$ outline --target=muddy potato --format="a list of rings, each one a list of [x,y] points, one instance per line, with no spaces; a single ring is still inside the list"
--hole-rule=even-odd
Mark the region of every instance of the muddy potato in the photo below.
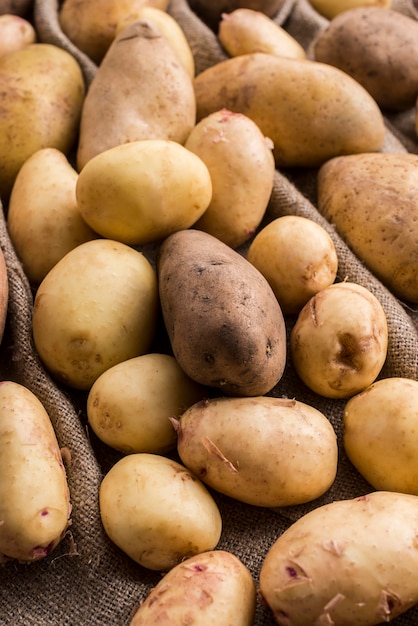
[[[22,49],[27,45],[35,42],[37,38],[35,29],[29,20],[14,14],[6,14],[0,14],[0,57],[12,51]]]
[[[194,80],[198,121],[216,111],[224,108],[247,115],[258,125],[262,133],[273,141],[277,167],[315,167],[332,157],[341,154],[379,151],[383,144],[385,129],[382,114],[377,104],[365,88],[346,73],[333,66],[319,62],[286,58],[264,53],[253,53],[230,58],[213,65],[196,76]]]
[[[250,244],[247,254],[247,260],[253,264],[265,277],[274,291],[284,314],[297,314],[310,298],[322,289],[332,284],[336,278],[338,267],[338,257],[333,241],[327,231],[320,225],[306,218],[298,216],[286,215],[273,220],[259,231]]]
[[[413,106],[418,95],[418,21],[398,11],[377,7],[358,7],[342,13],[333,19],[325,30],[320,33],[313,44],[313,53],[316,60],[336,66],[351,76],[370,93],[382,109],[397,110],[404,110]]]
[[[108,445],[126,454],[138,452],[166,453],[176,447],[177,435],[171,420],[178,417],[191,405],[207,396],[205,388],[192,381],[181,369],[174,357],[166,354],[148,353],[120,363],[105,371],[94,383],[87,397],[87,415],[89,424],[97,436]]]
[[[192,379],[204,385],[221,389],[225,395],[262,395],[272,389],[282,377],[286,360],[286,335],[283,315],[276,298],[267,281],[244,257],[213,236],[201,231],[190,229],[177,232],[165,239],[159,249],[157,264],[160,300],[163,317],[174,355],[182,368]]]
[[[183,413],[178,421],[177,432],[178,438],[177,449],[183,463],[208,486],[230,497],[255,506],[272,507],[289,506],[308,502],[324,494],[333,483],[336,475],[338,454],[336,435],[331,424],[323,413],[304,403],[290,399],[261,396],[252,398],[214,398],[193,405]]]
[[[196,104],[192,78],[182,64],[172,46],[151,20],[143,19],[130,24],[119,33],[99,67],[91,83],[82,108],[77,155],[77,170],[81,170],[91,158],[108,149],[129,142],[148,139],[169,140],[183,144],[196,122]]]
[[[43,405],[31,391],[22,385],[11,381],[1,381],[0,386],[0,517],[0,554],[7,558],[25,562],[35,561],[44,558],[59,544],[67,528],[71,511],[70,497],[65,470],[56,436],[49,417]]]
[[[249,117],[222,109],[201,120],[193,129],[184,146],[199,157],[207,166],[212,184],[212,194],[211,201],[201,217],[195,222],[194,227],[209,233],[233,248],[237,248],[250,238],[258,227],[265,213],[271,194],[273,186],[275,167],[271,141],[263,135],[257,125]]]
[[[345,405],[343,418],[344,432],[344,446],[348,456],[355,467],[375,489],[402,492],[418,495],[418,382],[411,379],[393,377],[379,380],[349,400]]]
[[[158,308],[158,291],[156,273],[147,258],[137,250],[116,241],[98,239],[81,244],[66,254],[49,272],[38,287],[35,297],[32,324],[35,347],[47,370],[59,381],[71,387],[87,390],[104,371],[120,362],[148,352],[154,338]]]
[[[290,344],[290,351],[293,364],[302,381],[312,390],[320,395],[330,398],[347,398],[358,393],[374,382],[383,367],[387,355],[388,335],[386,315],[380,302],[369,290],[355,283],[341,282],[332,285],[322,290],[312,297],[302,309],[291,331]]]
[[[416,546],[416,531],[418,524],[418,497],[407,494],[377,491],[354,499],[335,501],[312,510],[292,524],[273,544],[266,556],[260,572],[260,594],[269,606],[277,623],[283,626],[305,626],[309,624],[333,624],[337,626],[373,626],[391,621],[418,602],[418,590],[416,584],[418,572],[418,552]]]
[[[228,13],[240,8],[247,8],[261,12],[271,17],[276,14],[285,2],[285,0],[188,0],[190,6],[197,14],[204,21],[216,32],[218,31],[219,23],[224,13]]]
[[[385,8],[390,8],[392,4],[391,0],[309,0],[309,2],[316,11],[328,19],[331,20],[339,14],[350,9],[361,7],[368,7],[366,6]]]
[[[208,168],[200,157],[176,142],[166,140],[150,139],[126,143],[109,149],[91,159],[79,174],[76,186],[76,197],[79,210],[84,220],[91,228],[104,237],[120,241],[126,244],[139,245],[157,241],[179,230],[189,228],[203,215],[212,198],[212,181]]]
[[[24,162],[17,175],[12,189],[7,212],[7,223],[10,237],[27,276],[33,285],[38,285],[57,262],[69,251],[79,245],[98,236],[83,220],[78,209],[75,190],[78,175],[64,153],[54,148],[44,148],[37,151]]]
[[[239,8],[232,12],[223,14],[219,26],[218,37],[223,47],[231,57],[254,52],[262,52],[290,58],[306,59],[306,52],[299,42],[284,29],[272,19],[262,12],[244,8]]]
[[[418,253],[416,243],[418,236],[418,224],[416,220],[416,199],[418,191],[418,156],[413,154],[380,153],[376,154],[350,155],[332,159],[321,167],[318,173],[318,208],[322,215],[335,226],[337,230],[363,262],[397,297],[405,301],[418,302]]]
[[[186,468],[181,464],[164,456],[145,453],[138,453],[123,457],[106,474],[101,484],[99,496],[101,517],[104,529],[111,540],[132,559],[144,567],[153,570],[166,571],[175,566],[186,558],[215,548],[219,542],[222,526],[221,516],[218,507],[210,494],[201,482]]]
[[[188,558],[165,574],[140,605],[130,622],[130,626],[169,626],[190,623],[196,626],[207,626],[212,623],[221,626],[253,626],[256,603],[256,590],[254,581],[248,568],[233,553],[223,550],[213,550]]]

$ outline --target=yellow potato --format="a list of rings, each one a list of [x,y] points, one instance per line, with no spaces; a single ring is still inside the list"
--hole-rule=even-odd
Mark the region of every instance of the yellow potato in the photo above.
[[[127,143],[107,150],[91,159],[79,174],[76,187],[76,194],[79,210],[86,223],[103,237],[114,239],[127,244],[138,245],[157,241],[176,231],[191,227],[205,211],[212,197],[212,181],[207,166],[199,157],[175,141],[151,139]]]
[[[339,14],[350,9],[358,7],[366,7],[370,6],[373,7],[390,8],[392,4],[392,0],[309,0],[310,3],[315,10],[328,19],[331,20]]]
[[[349,400],[344,409],[344,446],[348,456],[356,468],[375,489],[403,492],[418,495],[418,382],[411,379],[393,377],[380,380],[374,383],[362,392]]]
[[[105,531],[111,540],[132,559],[144,567],[152,570],[167,571],[186,558],[215,548],[219,542],[222,526],[222,522],[219,510],[211,495],[204,486],[189,470],[179,463],[164,456],[144,453],[126,455],[114,465],[105,476],[100,486],[100,514]]]
[[[316,167],[333,156],[343,154],[380,151],[386,133],[382,114],[376,102],[361,85],[346,73],[330,65],[312,61],[285,58],[263,53],[253,53],[230,58],[213,65],[196,76],[194,80],[198,121],[216,111],[224,108],[247,115],[258,125],[262,133],[273,141],[276,165],[287,167]]]
[[[159,353],[149,353],[120,363],[105,371],[94,383],[87,397],[87,413],[89,424],[97,436],[108,445],[124,453],[142,452],[165,453],[176,447],[177,435],[171,420],[177,417],[191,405],[207,396],[205,388],[192,381],[182,370],[173,356]]]
[[[122,361],[148,352],[154,337],[158,307],[158,292],[156,274],[151,264],[143,254],[130,247],[116,241],[98,239],[81,244],[64,256],[49,272],[38,287],[35,298],[33,316],[33,337],[38,354],[46,367],[57,380],[71,387],[87,390],[104,371]]]
[[[347,398],[358,393],[375,381],[385,362],[388,344],[388,332],[386,316],[380,301],[366,288],[354,283],[343,282],[334,284],[323,289],[310,299],[300,312],[291,332],[290,343],[291,358],[297,372],[304,383],[317,394],[330,398]]]
[[[67,528],[71,511],[70,497],[65,470],[57,440],[49,417],[43,405],[31,391],[22,385],[11,381],[1,381],[0,386],[0,508],[0,553],[6,557],[27,562],[43,559],[59,544]]]
[[[323,227],[309,219],[298,216],[286,215],[273,220],[261,229],[250,244],[247,254],[247,260],[255,266],[265,277],[274,291],[284,314],[297,314],[309,299],[319,291],[332,284],[336,278],[338,267],[338,259],[336,250],[332,239]]]
[[[275,168],[271,142],[263,135],[257,125],[248,117],[222,109],[201,120],[191,132],[185,144],[186,148],[201,158],[207,167],[212,181],[212,198],[206,210],[193,226],[208,233],[235,249],[248,240],[258,227],[265,213],[272,192]]]
[[[10,236],[28,279],[35,285],[39,284],[54,265],[69,251],[78,245],[99,236],[83,221],[78,208],[75,191],[78,174],[62,152],[54,148],[45,148],[37,151],[25,161],[18,173],[13,186],[8,206],[7,221]]]
[[[223,47],[231,57],[249,53],[261,52],[289,58],[306,59],[306,53],[302,45],[281,26],[263,12],[247,8],[240,8],[228,13],[224,13],[219,25],[218,38]]]
[[[233,553],[223,550],[212,550],[186,559],[165,574],[140,605],[130,622],[130,626],[170,626],[189,623],[195,626],[207,626],[212,623],[221,626],[253,626],[256,604],[256,590],[254,581],[248,568]]]
[[[251,398],[214,398],[193,405],[182,414],[178,422],[178,439],[177,448],[182,462],[209,487],[238,500],[256,506],[272,507],[287,506],[308,502],[324,494],[334,482],[337,469],[338,452],[336,435],[327,417],[315,408],[298,401],[272,397],[259,396]]]
[[[2,13],[0,16],[0,57],[11,52],[12,51],[22,49],[27,45],[35,42],[37,38],[35,29],[29,20],[12,13]]]

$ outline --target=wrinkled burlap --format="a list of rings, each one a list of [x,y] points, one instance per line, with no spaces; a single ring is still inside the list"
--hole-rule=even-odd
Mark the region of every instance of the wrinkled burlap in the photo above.
[[[9,562],[0,567],[0,620],[3,625],[128,626],[132,613],[153,584],[159,580],[160,574],[148,571],[132,562],[107,539],[101,526],[98,504],[98,494],[101,478],[119,456],[94,438],[86,426],[85,395],[58,387],[46,373],[34,350],[31,329],[33,294],[8,236],[3,212],[0,212],[0,244],[5,256],[9,275],[10,297],[5,336],[1,348],[1,374],[3,379],[12,379],[24,384],[40,398],[51,417],[60,445],[70,452],[67,471],[73,506],[72,523],[66,536],[56,550],[44,560],[28,565]],[[314,507],[333,500],[350,498],[372,491],[346,458],[342,445],[341,419],[344,402],[324,399],[305,388],[288,362],[283,378],[270,395],[296,398],[314,406],[325,413],[335,428],[340,448],[339,469],[333,486],[323,497],[306,505],[271,510],[247,506],[214,493],[223,517],[223,531],[219,546],[236,554],[249,568],[257,582],[264,556],[274,541],[292,522]],[[390,339],[388,357],[381,376],[401,376],[416,379],[418,372],[418,344],[416,311],[396,300],[362,264],[316,210],[316,171],[276,171],[274,188],[265,220],[287,214],[303,215],[322,224],[332,236],[339,255],[339,278],[354,281],[367,287],[379,298],[387,314]],[[226,56],[213,34],[190,10],[185,0],[173,0],[168,10],[183,28],[194,52],[197,73]],[[94,76],[96,66],[69,42],[59,29],[58,4],[55,0],[35,0],[33,18],[40,40],[56,44],[70,51],[79,60],[88,86]],[[316,13],[306,0],[286,0],[274,19],[302,43],[307,51],[318,32],[327,25],[327,21]],[[415,111],[387,116],[386,151],[409,151],[418,153],[418,142],[414,134]],[[274,622],[269,610],[259,601],[254,626],[272,626]],[[418,624],[418,606],[394,621],[397,626],[410,626]],[[417,12],[411,0],[393,0],[396,9],[417,19]],[[289,331],[294,319],[286,319]]]

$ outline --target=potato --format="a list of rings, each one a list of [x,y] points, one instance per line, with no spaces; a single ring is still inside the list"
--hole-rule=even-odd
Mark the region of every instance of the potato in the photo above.
[[[335,480],[338,456],[336,435],[331,424],[323,413],[304,403],[291,399],[260,396],[252,398],[215,398],[194,404],[182,414],[178,421],[177,432],[178,436],[177,449],[183,463],[208,486],[230,497],[254,506],[273,507],[287,506],[309,502],[326,492]]]
[[[263,218],[271,195],[274,180],[275,166],[271,143],[261,132],[257,125],[248,117],[222,109],[201,120],[193,129],[184,146],[203,160],[208,169],[212,183],[212,198],[203,215],[195,222],[194,227],[203,230],[216,237],[231,247],[236,248],[246,242],[255,232]]]
[[[355,8],[345,11],[333,19],[327,28],[319,34],[313,44],[313,55],[317,61],[336,66],[351,76],[370,93],[382,109],[398,111],[413,107],[418,95],[418,21],[395,10],[369,6]]]
[[[53,147],[68,155],[76,141],[81,110],[84,99],[85,89],[82,72],[78,63],[70,53],[54,45],[45,43],[34,43],[3,56],[0,60],[0,82],[2,86],[2,114],[0,120],[0,150],[2,157],[0,164],[0,192],[3,202],[7,201],[16,176],[21,166],[33,153],[42,148]],[[28,106],[31,112],[28,116]]]
[[[273,292],[264,277],[241,255],[216,238],[202,231],[191,229],[177,232],[165,239],[160,247],[157,262],[160,302],[165,325],[174,355],[182,368],[192,379],[204,385],[220,389],[225,395],[250,396],[262,395],[272,389],[282,377],[286,360],[286,333],[283,315]]]
[[[285,2],[285,0],[187,0],[192,10],[216,32],[218,31],[219,23],[222,18],[222,14],[231,12],[240,8],[247,8],[265,13],[265,14],[272,18],[279,10]]]
[[[93,431],[104,443],[126,454],[137,452],[165,453],[176,448],[177,436],[171,420],[177,417],[191,405],[207,396],[205,388],[197,384],[184,374],[174,357],[166,354],[150,353],[121,362],[105,371],[94,383],[87,397],[87,413],[88,421]]]
[[[274,291],[284,314],[298,314],[307,301],[319,291],[332,284],[336,278],[338,267],[338,258],[334,243],[327,231],[319,224],[301,216],[287,215],[274,219],[260,230],[250,244],[247,253],[247,260],[255,266],[265,277]]]
[[[418,437],[417,433],[418,415],[417,411],[418,401],[418,382],[411,379],[392,377],[377,381],[362,392],[351,398],[345,405],[343,418],[344,430],[344,447],[350,460],[366,480],[376,489],[408,493],[418,495]]]
[[[64,33],[77,48],[89,56],[99,66],[115,37],[118,22],[144,6],[152,6],[166,11],[169,0],[82,0],[63,0],[58,14],[59,24]]]
[[[376,154],[350,155],[333,159],[324,164],[318,172],[317,187],[318,209],[327,220],[334,224],[337,230],[366,266],[400,299],[418,303],[418,252],[416,246],[418,235],[418,225],[416,219],[416,199],[418,192],[418,156],[410,153],[382,153]]]
[[[37,151],[24,162],[17,175],[13,186],[8,206],[7,217],[8,231],[24,270],[31,283],[37,286],[57,262],[68,252],[80,244],[99,236],[83,221],[78,208],[75,191],[78,175],[64,153],[55,148],[44,148]]]
[[[343,154],[379,151],[382,147],[385,134],[383,116],[376,102],[360,84],[344,72],[330,65],[312,61],[285,58],[263,53],[253,53],[230,58],[213,65],[196,76],[194,80],[198,121],[216,111],[224,108],[247,115],[258,125],[262,133],[273,141],[276,167],[316,167],[331,157]]]
[[[392,620],[418,602],[417,576],[418,572],[418,552],[416,548],[416,530],[418,523],[418,498],[414,495],[378,491],[353,499],[335,501],[312,510],[292,524],[272,545],[264,560],[260,574],[260,592],[272,611],[277,623],[282,625],[303,626],[310,624],[332,624],[336,626],[371,626]]]
[[[183,144],[196,122],[196,103],[192,79],[179,60],[177,54],[158,28],[149,20],[138,20],[128,26],[117,36],[100,65],[89,87],[82,110],[77,155],[77,167],[80,171],[91,158],[112,147],[134,141],[146,139],[170,140]]]
[[[282,27],[264,13],[246,8],[239,8],[232,12],[222,14],[217,37],[225,50],[231,57],[254,52],[261,52],[291,58],[302,59],[306,58],[306,53],[301,44]]]
[[[220,538],[222,526],[221,516],[215,501],[201,482],[186,468],[179,463],[164,456],[145,453],[139,453],[125,456],[114,465],[103,478],[100,489],[100,512],[104,530],[112,541],[133,560],[148,569],[163,571],[169,570],[186,558],[215,548]]]
[[[170,626],[189,623],[195,626],[207,626],[212,623],[221,626],[252,626],[254,622],[256,599],[255,583],[249,570],[233,553],[223,550],[212,550],[189,558],[180,563],[163,576],[134,614],[129,626]]]
[[[32,324],[35,347],[44,365],[57,380],[73,388],[89,390],[93,383],[104,371],[120,362],[148,352],[154,338],[158,308],[158,291],[156,273],[150,262],[141,252],[116,241],[98,239],[81,244],[64,256],[49,272],[38,287],[35,298]]]
[[[347,398],[358,393],[375,381],[385,362],[388,344],[388,332],[386,316],[383,307],[375,295],[365,287],[347,281],[331,285],[314,295],[302,309],[291,331],[290,342],[290,353],[293,364],[302,381],[312,390],[320,395],[330,398]]]
[[[370,6],[373,7],[390,8],[392,4],[392,0],[309,0],[309,2],[315,10],[328,19],[331,20],[344,11],[358,7],[366,7]]]
[[[175,141],[150,139],[126,143],[109,149],[91,159],[79,174],[76,186],[76,197],[80,213],[86,223],[100,235],[132,245],[138,245],[159,241],[173,232],[191,227],[204,213],[212,199],[212,182],[209,170],[201,158]]]
[[[0,57],[12,51],[21,49],[28,45],[36,42],[37,37],[36,32],[31,22],[24,18],[10,13],[0,14]]]
[[[31,391],[19,383],[7,380],[0,382],[0,531],[0,552],[3,557],[28,562],[42,559],[55,549],[63,537],[67,528],[71,511],[70,497],[65,470],[56,436],[49,417],[43,405]]]
[[[5,256],[2,249],[0,247],[0,346],[2,342],[4,334],[7,317],[8,313],[9,293],[8,272],[8,268],[6,264]]]

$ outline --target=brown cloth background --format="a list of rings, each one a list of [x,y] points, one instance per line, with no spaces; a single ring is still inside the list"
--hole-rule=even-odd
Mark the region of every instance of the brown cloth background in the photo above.
[[[139,602],[160,578],[160,574],[148,571],[131,561],[106,538],[101,525],[98,504],[99,485],[103,475],[119,456],[98,441],[88,429],[85,411],[85,395],[57,386],[46,373],[34,350],[31,329],[33,294],[8,236],[5,218],[7,207],[0,214],[0,243],[8,266],[10,295],[5,337],[0,348],[0,373],[3,379],[11,379],[23,383],[39,397],[51,417],[60,445],[71,453],[67,471],[73,504],[72,525],[58,548],[47,559],[28,565],[8,562],[0,567],[0,623],[5,626],[31,625],[36,626],[127,626]],[[371,486],[362,479],[345,456],[341,441],[341,421],[344,402],[320,398],[304,386],[288,362],[283,378],[270,395],[293,397],[310,404],[325,413],[336,430],[340,449],[339,467],[336,479],[330,490],[319,499],[306,505],[276,509],[267,509],[248,506],[212,492],[219,506],[223,519],[223,531],[218,547],[231,551],[247,565],[257,583],[264,556],[276,538],[295,520],[309,510],[323,503],[358,496],[372,491]],[[417,314],[413,308],[396,300],[378,280],[367,270],[315,208],[316,190],[316,171],[277,171],[266,220],[286,214],[303,215],[323,225],[332,236],[339,256],[339,279],[349,279],[367,287],[379,298],[387,314],[389,329],[389,346],[388,357],[381,376],[401,376],[418,379],[418,353]],[[171,0],[169,11],[185,31],[195,57],[197,73],[226,57],[215,36],[190,10],[185,0]],[[53,0],[34,0],[33,19],[40,40],[58,45],[70,51],[80,62],[88,86],[94,76],[96,65],[69,42],[60,30],[58,20],[59,4]],[[308,50],[313,39],[328,22],[312,9],[307,0],[286,0],[275,19]],[[414,133],[415,110],[386,117],[387,135],[384,150],[418,152],[418,141]],[[258,602],[254,626],[273,626],[274,622],[269,609]],[[397,626],[418,625],[418,606],[392,622]],[[417,19],[417,12],[412,1],[394,1],[394,8]],[[286,321],[289,332],[294,321],[290,317]]]

